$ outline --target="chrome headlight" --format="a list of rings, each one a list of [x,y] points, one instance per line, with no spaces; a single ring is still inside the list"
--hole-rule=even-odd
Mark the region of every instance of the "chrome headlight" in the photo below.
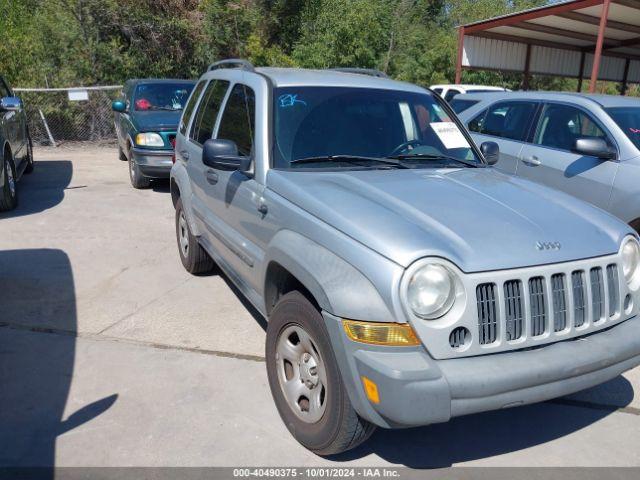
[[[164,147],[164,142],[162,138],[159,134],[150,132],[146,132],[137,134],[135,140],[137,145],[143,146],[154,147]]]
[[[453,305],[455,300],[455,286],[454,273],[444,266],[436,263],[424,265],[414,272],[406,287],[406,297],[408,305],[412,312],[417,316],[426,319],[436,319],[441,317],[447,313]]]
[[[634,237],[628,237],[623,243],[621,251],[623,274],[627,283],[631,283],[638,272],[638,268],[640,265],[640,245]]]

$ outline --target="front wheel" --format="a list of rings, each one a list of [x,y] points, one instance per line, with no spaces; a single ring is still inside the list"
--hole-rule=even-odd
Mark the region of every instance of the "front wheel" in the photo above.
[[[283,296],[275,306],[267,326],[266,353],[267,371],[271,392],[280,415],[291,434],[304,446],[318,455],[330,455],[340,453],[355,447],[368,439],[375,429],[375,425],[359,417],[351,404],[343,383],[322,315],[308,299],[299,292],[295,291]]]
[[[131,152],[130,151],[129,158],[129,168],[130,180],[133,187],[137,189],[144,189],[150,187],[150,179],[143,175]]]
[[[196,274],[205,273],[210,271],[214,268],[214,263],[212,259],[202,247],[195,236],[191,233],[182,204],[181,199],[178,199],[175,212],[176,234],[180,258],[184,267],[189,273]]]
[[[5,158],[3,159],[2,178],[2,182],[0,194],[0,211],[8,211],[14,209],[17,204],[16,173],[14,164],[9,154],[5,154]]]

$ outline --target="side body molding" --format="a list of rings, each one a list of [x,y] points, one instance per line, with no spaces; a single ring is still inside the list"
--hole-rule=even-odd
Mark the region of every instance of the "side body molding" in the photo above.
[[[313,295],[323,310],[339,317],[360,320],[387,322],[397,321],[394,317],[374,286],[359,270],[324,247],[306,237],[289,230],[282,230],[273,237],[266,253],[266,260],[263,265],[263,275],[266,287],[268,267],[274,261],[295,276]]]

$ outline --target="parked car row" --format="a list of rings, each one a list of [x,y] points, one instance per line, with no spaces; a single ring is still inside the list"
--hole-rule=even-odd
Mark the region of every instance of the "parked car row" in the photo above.
[[[18,201],[18,192],[17,183],[24,173],[31,173],[34,168],[32,144],[28,129],[26,115],[21,100],[16,97],[6,81],[0,75],[0,212],[14,209]]]
[[[265,355],[269,384],[278,412],[292,435],[304,446],[321,455],[340,453],[365,441],[377,427],[396,428],[443,422],[461,415],[522,405],[564,395],[607,381],[640,364],[640,246],[636,232],[624,222],[582,200],[490,166],[511,153],[498,147],[506,134],[526,123],[529,136],[534,122],[555,131],[564,125],[541,121],[550,107],[537,104],[526,115],[477,104],[474,117],[478,145],[445,101],[431,90],[392,80],[374,72],[256,68],[242,59],[214,63],[195,86],[181,117],[170,181],[179,256],[186,270],[201,274],[217,265],[267,320]],[[579,115],[565,120],[583,153],[604,151],[595,127]],[[606,161],[617,162],[628,157],[618,140]],[[572,174],[582,176],[594,162],[579,160]]]

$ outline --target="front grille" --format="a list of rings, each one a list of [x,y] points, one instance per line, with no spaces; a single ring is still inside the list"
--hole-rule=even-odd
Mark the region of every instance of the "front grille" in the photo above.
[[[536,277],[529,280],[529,285],[531,312],[531,332],[532,336],[539,336],[545,333],[546,327],[546,306],[544,278],[542,277]]]
[[[619,285],[618,270],[617,265],[613,264],[607,267],[607,280],[609,288],[608,292],[609,308],[609,317],[614,317],[619,313],[620,297]]]
[[[574,312],[574,326],[577,328],[583,326],[586,320],[586,308],[585,295],[584,276],[584,272],[580,271],[576,271],[572,273],[572,277]]]
[[[502,282],[480,283],[476,288],[479,344],[489,345],[498,341],[500,337],[508,342],[521,340],[523,336],[540,337],[546,334],[563,334],[575,328],[584,327],[589,321],[594,324],[617,316],[621,310],[621,296],[617,264],[611,264],[606,266],[589,268],[521,279],[513,279]]]
[[[478,318],[480,343],[484,345],[495,342],[497,338],[497,322],[498,318],[495,291],[495,284],[484,284],[477,287],[476,295],[477,299]]]
[[[594,323],[600,321],[604,318],[604,287],[602,275],[602,270],[600,267],[591,269],[590,273],[592,304],[592,320]]]

